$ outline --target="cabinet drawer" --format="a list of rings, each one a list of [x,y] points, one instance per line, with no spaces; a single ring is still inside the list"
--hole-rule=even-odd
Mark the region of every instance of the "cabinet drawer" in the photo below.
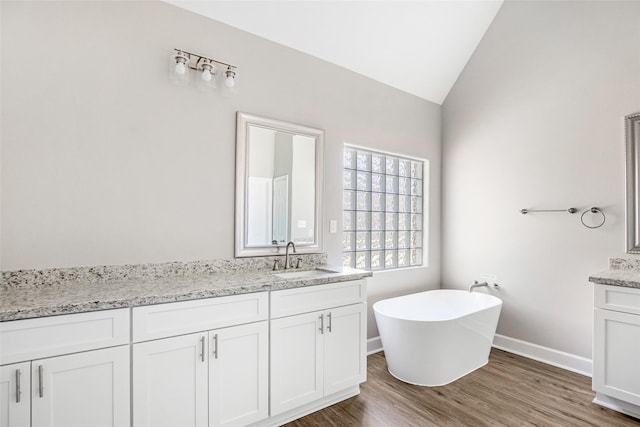
[[[133,341],[137,342],[191,333],[268,319],[268,292],[254,293],[213,298],[137,307],[133,309]]]
[[[0,323],[0,363],[4,364],[53,356],[125,344],[129,344],[129,309],[108,310],[5,322]]]
[[[366,284],[365,280],[356,280],[354,281],[342,282],[330,284],[304,287],[275,291],[271,292],[271,317],[274,318],[282,317],[314,311],[328,308],[352,304],[366,301]]]
[[[596,284],[594,297],[595,307],[605,309],[629,313],[636,314],[640,314],[640,289],[626,287]]]

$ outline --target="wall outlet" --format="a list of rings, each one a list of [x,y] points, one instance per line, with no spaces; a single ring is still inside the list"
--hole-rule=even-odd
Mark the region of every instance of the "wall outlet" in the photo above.
[[[337,220],[330,220],[330,233],[337,233]]]

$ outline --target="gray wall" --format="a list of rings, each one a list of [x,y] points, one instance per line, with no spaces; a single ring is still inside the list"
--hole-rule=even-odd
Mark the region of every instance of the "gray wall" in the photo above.
[[[505,300],[498,333],[510,337],[591,359],[593,287],[587,280],[590,274],[606,269],[609,256],[625,256],[624,211],[624,115],[640,111],[640,2],[548,2],[506,1],[444,103],[443,116],[443,286],[460,289],[484,273],[496,276],[502,287],[498,294]],[[605,226],[591,231],[580,224],[580,214],[556,213],[520,215],[520,208],[556,209],[574,207],[583,210],[594,205],[602,208],[608,217]]]
[[[1,1],[2,73],[1,270],[233,258],[234,247],[235,113],[241,111],[325,129],[324,207],[325,250],[331,263],[341,263],[341,233],[329,234],[329,220],[336,219],[342,226],[342,145],[348,142],[429,159],[431,163],[429,190],[429,267],[378,275],[370,281],[370,302],[381,296],[440,286],[440,107],[323,61],[161,2],[21,2]],[[231,98],[171,85],[168,78],[169,56],[175,46],[239,65],[239,93]],[[377,335],[370,317],[370,336]]]

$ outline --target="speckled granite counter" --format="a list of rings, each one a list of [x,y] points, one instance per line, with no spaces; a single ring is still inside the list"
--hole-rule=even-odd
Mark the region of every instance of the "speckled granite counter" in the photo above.
[[[323,266],[337,272],[296,279],[284,279],[273,274],[284,272],[251,268],[211,269],[209,264],[204,269],[201,262],[196,269],[190,264],[178,264],[178,272],[174,267],[172,275],[154,268],[144,269],[148,274],[139,274],[139,267],[136,274],[125,274],[122,267],[115,273],[107,271],[106,278],[97,280],[85,271],[78,273],[70,269],[62,274],[58,271],[54,274],[41,274],[29,271],[29,278],[37,278],[44,275],[50,278],[36,283],[18,283],[14,275],[3,273],[3,284],[0,290],[0,321],[6,321],[56,315],[197,299],[332,283],[370,277],[371,272],[343,267]],[[266,265],[273,261],[266,259],[261,262]],[[105,276],[105,270],[101,269],[99,276]]]
[[[617,286],[640,288],[640,259],[611,258],[609,262],[609,270],[604,271],[593,275],[589,277],[589,281],[594,283]]]

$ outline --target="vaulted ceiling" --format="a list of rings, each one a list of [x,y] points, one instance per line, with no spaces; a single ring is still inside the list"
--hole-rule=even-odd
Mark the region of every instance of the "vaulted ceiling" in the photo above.
[[[442,103],[488,28],[504,0],[468,0],[360,1],[309,1],[305,0],[287,1],[214,1],[166,0],[172,4],[325,60],[435,103]]]

